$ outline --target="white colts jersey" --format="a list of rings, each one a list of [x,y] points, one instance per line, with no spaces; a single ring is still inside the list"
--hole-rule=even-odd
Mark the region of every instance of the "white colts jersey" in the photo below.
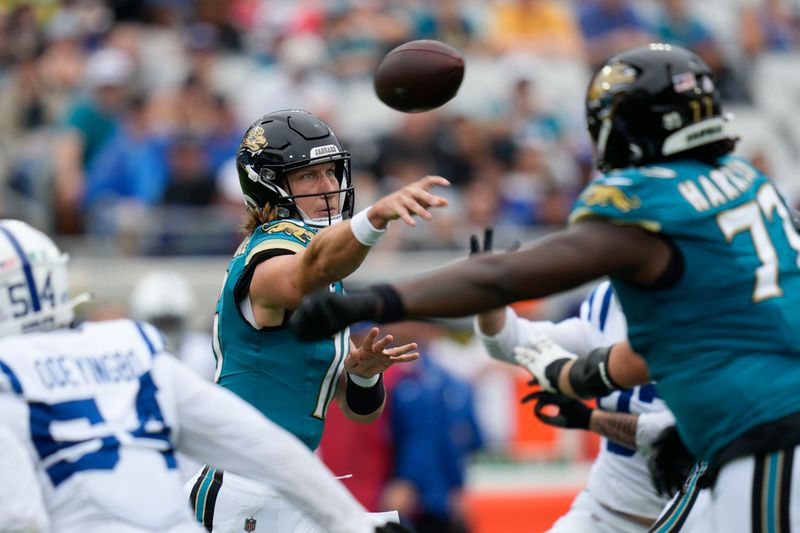
[[[648,452],[649,446],[662,429],[674,423],[674,418],[664,402],[658,395],[654,384],[650,383],[627,390],[613,392],[597,400],[598,407],[606,411],[640,414],[637,426],[637,445],[636,449],[602,438],[600,452],[591,470],[587,487],[594,498],[611,509],[643,517],[656,518],[669,499],[657,494],[653,487],[644,453]],[[626,321],[609,282],[604,282],[594,289],[581,306],[580,320],[588,326],[590,349],[610,345],[628,338]]]
[[[182,482],[177,466],[173,444],[176,434],[174,392],[154,378],[153,366],[156,359],[170,356],[164,352],[160,334],[151,326],[126,320],[86,324],[81,327],[40,334],[30,334],[0,339],[0,421],[9,427],[26,446],[36,466],[53,531],[87,531],[102,524],[128,526],[127,530],[163,531],[194,528],[190,511],[181,489]]]
[[[653,487],[643,452],[647,453],[652,442],[665,427],[674,424],[674,418],[662,399],[657,396],[655,386],[651,383],[628,390],[614,392],[598,399],[598,407],[604,410],[640,414],[637,424],[637,449],[629,448],[605,438],[601,439],[601,449],[591,471],[587,488],[592,496],[605,507],[642,517],[657,518],[668,499],[658,495]],[[512,354],[514,346],[526,344],[532,335],[546,335],[570,352],[583,357],[595,348],[608,346],[628,338],[626,320],[608,281],[597,286],[582,304],[579,318],[570,318],[557,323],[546,321],[531,321],[519,318],[510,307],[506,307],[506,318],[504,328],[494,336],[481,334],[476,320],[476,332],[491,356],[515,364]]]

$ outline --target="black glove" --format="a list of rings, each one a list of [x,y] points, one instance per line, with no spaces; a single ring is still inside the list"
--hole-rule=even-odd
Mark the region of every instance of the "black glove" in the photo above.
[[[520,403],[526,403],[530,401],[537,400],[534,410],[534,415],[543,422],[549,425],[565,428],[576,429],[588,429],[592,412],[593,410],[578,400],[559,394],[541,390],[529,394],[522,399]],[[545,407],[550,405],[558,407],[558,414],[552,416],[544,414],[542,411]]]
[[[376,526],[375,533],[413,533],[413,530],[401,524],[393,522],[389,522],[381,526]]]
[[[493,248],[493,228],[489,226],[484,228],[484,236],[482,250],[479,237],[473,233],[470,238],[470,257],[484,253],[491,253]]]
[[[473,234],[470,238],[470,250],[469,257],[472,257],[488,253],[492,253],[493,249],[493,229],[490,225],[484,228],[483,244],[482,247],[478,235]],[[520,248],[521,244],[520,241],[514,241],[504,252],[513,252]]]
[[[372,290],[345,295],[332,293],[326,288],[304,297],[300,305],[293,313],[289,321],[290,326],[300,340],[305,341],[321,340],[332,336],[352,324],[366,320],[377,320],[382,306],[381,297],[379,293]]]
[[[672,496],[682,488],[686,480],[691,473],[695,464],[695,460],[681,439],[676,427],[673,425],[663,430],[652,446],[653,450],[648,461],[648,465],[654,486],[659,493],[665,496]]]

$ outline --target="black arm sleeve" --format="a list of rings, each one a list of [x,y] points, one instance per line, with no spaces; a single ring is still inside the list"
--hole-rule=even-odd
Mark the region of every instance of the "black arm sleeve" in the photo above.
[[[584,358],[577,359],[570,370],[569,375],[570,384],[578,396],[585,399],[603,396],[613,391],[621,388],[612,381],[608,373],[608,360],[611,350],[611,346],[603,348],[597,348],[593,350]]]

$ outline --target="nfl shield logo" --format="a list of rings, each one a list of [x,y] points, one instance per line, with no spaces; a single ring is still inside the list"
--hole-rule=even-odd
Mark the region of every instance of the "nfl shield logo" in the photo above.
[[[246,518],[244,524],[244,531],[251,532],[255,530],[256,528],[256,519],[252,517],[248,518]]]

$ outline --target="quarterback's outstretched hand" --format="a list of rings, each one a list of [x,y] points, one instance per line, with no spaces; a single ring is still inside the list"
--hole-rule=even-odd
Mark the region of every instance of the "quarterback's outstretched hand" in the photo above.
[[[561,392],[558,387],[560,372],[564,365],[572,360],[577,359],[576,355],[567,351],[548,337],[543,335],[535,335],[530,338],[527,346],[518,346],[514,348],[514,357],[517,363],[529,371],[544,390],[551,392]]]
[[[393,363],[401,363],[414,361],[419,357],[419,353],[413,351],[418,348],[415,342],[392,348],[386,348],[394,340],[390,334],[376,341],[380,328],[373,327],[359,347],[349,352],[344,364],[347,372],[364,378],[369,378],[386,371]]]
[[[330,337],[348,326],[357,322],[368,320],[376,320],[381,307],[380,298],[376,293],[369,291],[344,295],[331,293],[326,288],[304,297],[300,305],[294,312],[289,322],[291,328],[300,340],[305,341],[319,340]]]
[[[417,224],[413,217],[415,215],[425,220],[429,220],[433,218],[428,209],[433,208],[444,207],[448,205],[446,198],[427,192],[432,188],[438,186],[450,186],[449,181],[439,176],[426,176],[376,201],[369,211],[368,216],[373,226],[380,229],[385,228],[390,220],[402,219],[406,224],[413,227]]]

